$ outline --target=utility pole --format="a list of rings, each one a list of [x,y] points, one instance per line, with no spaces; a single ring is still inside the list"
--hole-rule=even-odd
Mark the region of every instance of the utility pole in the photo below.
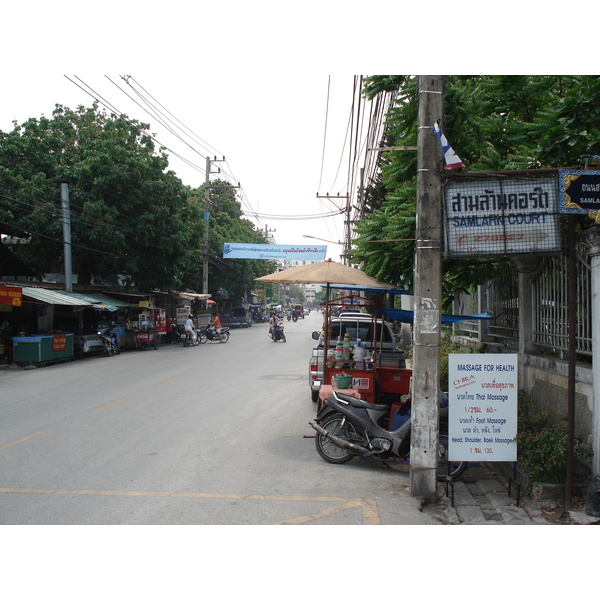
[[[216,156],[213,160],[207,155],[206,160],[205,196],[204,227],[203,260],[203,294],[208,294],[208,265],[209,243],[209,213],[210,191],[211,162],[217,162]],[[220,160],[225,161],[224,157]]]
[[[68,182],[61,182],[61,201],[62,209],[63,231],[64,270],[65,272],[65,291],[69,292],[73,292],[72,283],[72,268],[71,245],[70,211]]]
[[[438,141],[432,130],[433,125],[443,117],[443,81],[441,76],[419,76],[418,87],[418,156],[415,259],[415,300],[413,344],[412,419],[410,481],[410,494],[432,501],[436,498],[439,425],[441,313],[442,276],[441,261],[441,244],[442,194],[441,179],[442,155]]]

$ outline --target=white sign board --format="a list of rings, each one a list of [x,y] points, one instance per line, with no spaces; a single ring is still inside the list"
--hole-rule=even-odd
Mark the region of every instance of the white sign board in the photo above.
[[[449,181],[444,188],[445,208],[444,212],[446,255],[464,257],[542,252],[556,252],[560,250],[560,239],[557,178],[539,178],[530,180],[476,181]]]
[[[516,354],[449,354],[449,427],[448,444],[449,460],[457,461],[513,462],[517,460],[517,447],[514,439],[517,433],[517,401],[518,387]]]

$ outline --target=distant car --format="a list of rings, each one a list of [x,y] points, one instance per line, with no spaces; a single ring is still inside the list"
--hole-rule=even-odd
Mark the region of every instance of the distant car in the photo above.
[[[230,314],[224,319],[229,325],[231,327],[251,327],[253,322],[252,314],[250,310],[244,307],[239,307],[231,309]]]
[[[292,306],[292,311],[295,311],[298,316],[304,319],[304,308],[301,304],[297,304]]]

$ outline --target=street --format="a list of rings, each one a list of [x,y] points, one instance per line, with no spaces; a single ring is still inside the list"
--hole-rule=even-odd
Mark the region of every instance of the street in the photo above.
[[[270,341],[267,324],[257,324],[247,329],[233,329],[228,344],[209,343],[195,347],[161,346],[159,350],[128,350],[115,357],[92,356],[76,361],[29,370],[15,367],[0,372],[0,473],[0,524],[400,524],[437,523],[419,511],[417,499],[407,497],[408,474],[357,459],[346,465],[329,465],[318,456],[308,423],[316,414],[307,382],[307,366],[312,345],[311,332],[320,328],[322,316],[314,312],[297,322],[285,322],[287,343]]]

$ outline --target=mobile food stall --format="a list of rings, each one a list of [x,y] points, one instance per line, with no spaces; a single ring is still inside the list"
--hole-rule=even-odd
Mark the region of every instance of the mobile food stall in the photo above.
[[[160,336],[166,334],[166,309],[147,306],[128,308],[125,324],[125,333],[124,344],[127,349],[143,349],[151,347],[158,351],[160,344]]]
[[[381,320],[367,316],[367,321],[372,320],[371,331],[371,348],[365,348],[369,353],[369,358],[359,350],[355,358],[352,346],[356,347],[358,336],[356,331],[353,339],[352,334],[342,340],[333,340],[330,321],[332,310],[341,305],[330,299],[332,286],[341,289],[366,291],[384,293],[390,292],[401,293],[399,289],[389,284],[380,282],[359,270],[330,260],[299,266],[258,278],[261,282],[300,284],[316,283],[326,286],[326,300],[323,304],[324,308],[324,342],[320,366],[323,376],[319,400],[331,395],[334,384],[346,393],[374,403],[383,399],[393,407],[394,402],[401,403],[401,396],[409,393],[412,371],[403,367],[401,363],[389,362],[390,353],[385,351],[380,345],[382,331]],[[361,308],[355,302],[352,308]],[[369,302],[360,297],[364,305]]]

